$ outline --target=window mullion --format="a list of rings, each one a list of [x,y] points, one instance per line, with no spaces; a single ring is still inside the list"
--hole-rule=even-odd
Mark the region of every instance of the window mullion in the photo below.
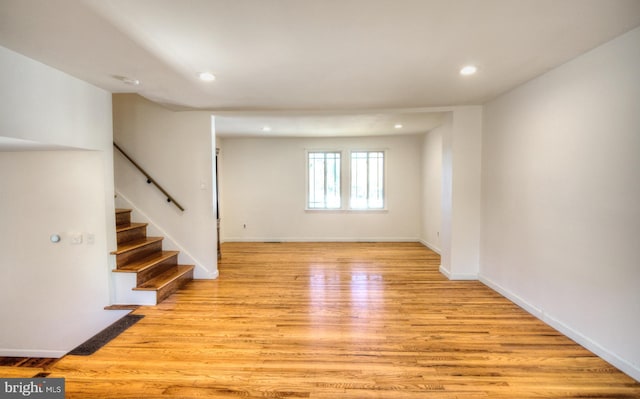
[[[329,154],[325,153],[323,154],[324,160],[324,183],[323,181],[324,187],[324,208],[328,208],[328,155]]]
[[[353,151],[346,159],[342,159],[341,153],[337,151],[318,151],[310,153],[309,189],[308,193],[309,197],[308,207],[314,209],[384,209],[384,151]],[[342,161],[346,162],[346,167],[342,168]],[[347,178],[343,179],[343,173],[347,173]],[[349,201],[344,204],[343,200]],[[321,172],[318,168],[323,168]],[[343,195],[347,196],[346,200]]]
[[[369,152],[367,153],[366,164],[366,200],[367,208],[371,207],[370,206],[371,197],[370,186],[370,180],[371,158],[371,153]]]

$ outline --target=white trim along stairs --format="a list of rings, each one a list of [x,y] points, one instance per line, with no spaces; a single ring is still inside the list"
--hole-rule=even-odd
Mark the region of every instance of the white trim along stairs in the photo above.
[[[131,209],[116,209],[117,250],[111,253],[116,256],[116,269],[114,269],[114,305],[156,305],[174,293],[187,283],[192,280],[195,266],[178,264],[178,251],[163,251],[162,246],[163,237],[147,237],[147,223],[139,223],[131,222]]]

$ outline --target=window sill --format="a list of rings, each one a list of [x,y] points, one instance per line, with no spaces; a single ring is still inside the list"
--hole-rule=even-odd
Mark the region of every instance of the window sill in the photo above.
[[[388,213],[388,208],[376,209],[320,209],[306,208],[304,213],[334,213],[338,214],[343,213]]]

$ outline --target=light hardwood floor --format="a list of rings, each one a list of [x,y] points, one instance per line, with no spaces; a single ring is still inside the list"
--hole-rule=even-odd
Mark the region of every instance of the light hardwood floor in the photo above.
[[[225,243],[218,281],[195,281],[156,307],[142,307],[134,312],[147,316],[91,357],[67,356],[50,368],[51,377],[66,377],[67,398],[359,398],[433,398],[438,399],[507,398],[640,398],[640,385],[619,371],[478,282],[451,282],[438,273],[439,256],[417,243]]]

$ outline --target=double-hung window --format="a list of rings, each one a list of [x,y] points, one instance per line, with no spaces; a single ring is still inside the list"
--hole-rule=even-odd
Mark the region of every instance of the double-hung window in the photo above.
[[[351,162],[350,209],[384,209],[384,151],[355,151],[350,153]]]
[[[341,153],[338,151],[330,152],[308,152],[308,209],[341,209]]]
[[[385,151],[348,151],[349,159],[343,168],[341,150],[333,151],[307,151],[307,209],[312,210],[380,210],[385,209]],[[342,192],[347,193],[348,202],[342,200]],[[342,177],[343,173],[349,177],[348,181],[343,181]]]

